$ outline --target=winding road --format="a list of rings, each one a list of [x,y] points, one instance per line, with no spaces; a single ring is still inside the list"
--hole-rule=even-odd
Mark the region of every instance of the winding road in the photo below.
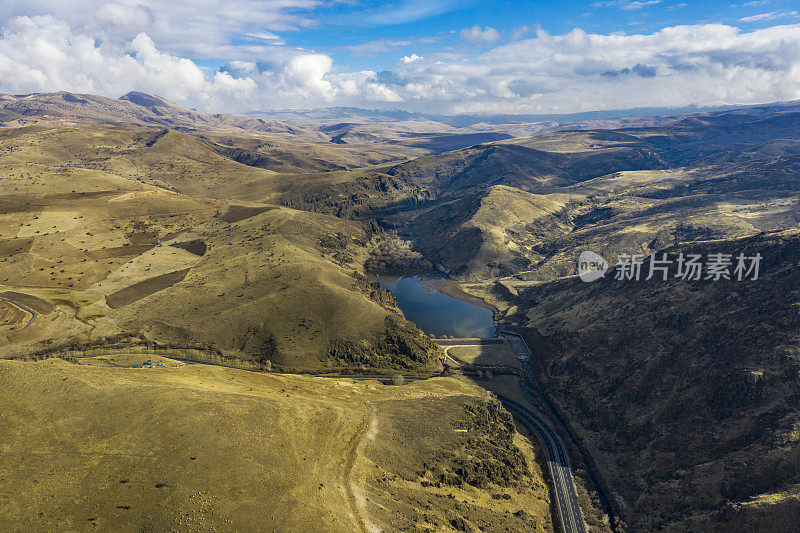
[[[561,523],[565,533],[583,533],[587,531],[579,504],[572,474],[569,457],[562,441],[550,424],[534,411],[515,401],[503,396],[498,396],[503,405],[516,417],[528,427],[539,435],[546,448],[548,458],[548,462],[554,489],[554,493]]]
[[[499,399],[507,410],[524,425],[537,434],[545,447],[553,486],[553,492],[562,528],[565,533],[586,533],[587,529],[579,504],[568,453],[562,440],[547,420],[535,410],[507,397],[498,395]],[[526,374],[530,376],[533,371],[530,364],[530,351],[522,338],[515,334],[502,331],[501,335],[507,339],[520,359]],[[366,375],[329,374],[315,376],[319,377],[341,379],[390,381],[395,376],[389,375]],[[172,357],[170,358],[190,364],[208,364],[218,366],[227,366],[219,363],[202,362]],[[519,382],[524,396],[531,396],[531,392],[523,381]],[[405,383],[429,378],[414,376],[404,376]],[[14,302],[10,302],[33,314],[28,326],[32,323],[36,316],[35,312]]]
[[[554,494],[561,524],[565,533],[586,533],[587,529],[579,504],[568,453],[562,440],[547,420],[534,410],[509,398],[497,395],[504,407],[527,427],[538,435],[545,446],[554,490]],[[518,335],[510,333],[501,333],[507,340],[521,361],[526,374],[531,374],[533,371],[530,365],[530,352],[524,340]],[[372,380],[376,379],[383,380],[390,379],[392,376],[382,376],[326,375],[321,377]],[[520,386],[524,395],[529,396],[531,391],[521,380]],[[409,381],[427,378],[409,377],[404,380]],[[452,345],[445,348],[445,357],[449,357],[446,350]]]
[[[9,299],[0,297],[0,301],[5,302],[21,309],[31,315],[31,317],[25,326],[17,330],[10,331],[6,333],[0,334],[0,337],[6,336],[23,331],[30,327],[34,322],[38,316],[38,313],[24,305]]]
[[[536,411],[509,398],[497,395],[499,399],[507,409],[530,429],[538,434],[546,449],[557,506],[562,527],[565,533],[585,533],[587,530],[578,501],[568,453],[561,438],[547,420]],[[531,353],[524,339],[517,334],[499,331],[500,335],[506,338],[521,361],[525,372],[529,379],[533,379],[533,370],[530,363]],[[528,385],[520,380],[520,387],[524,395],[530,397],[531,393]]]

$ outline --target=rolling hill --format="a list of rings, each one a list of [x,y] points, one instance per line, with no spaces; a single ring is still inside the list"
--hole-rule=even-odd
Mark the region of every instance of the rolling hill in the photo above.
[[[435,156],[427,156],[389,168],[387,172],[419,187],[422,201],[377,213],[384,223],[413,239],[419,249],[454,276],[471,282],[512,278],[518,281],[545,280],[572,273],[576,256],[585,248],[605,252],[627,250],[648,253],[679,242],[750,235],[795,226],[798,221],[798,167],[800,110],[794,104],[688,117],[670,126],[613,131],[567,132],[497,142]]]
[[[68,362],[58,358],[35,362],[0,361],[0,395],[8,411],[0,420],[0,524],[5,531],[40,530],[256,530],[370,531],[377,528],[451,531],[494,528],[543,532],[553,531],[548,496],[536,448],[513,428],[513,424],[486,391],[462,379],[442,378],[402,386],[251,372],[207,365],[189,365],[165,357],[120,353]]]
[[[320,432],[309,433],[328,458],[342,455],[368,413],[376,413],[387,440],[372,443],[368,498],[338,491],[340,462],[300,466],[304,456],[293,456],[293,467],[327,475],[325,486],[290,487],[279,496],[268,490],[272,473],[247,485],[247,505],[271,504],[251,516],[302,526],[302,517],[285,510],[319,493],[327,511],[314,517],[325,524],[382,524],[394,512],[403,528],[509,527],[552,528],[540,509],[515,515],[520,495],[464,495],[440,484],[458,470],[431,451],[440,446],[466,461],[483,438],[451,439],[452,422],[467,409],[497,426],[504,414],[478,401],[480,394],[459,380],[437,379],[400,388],[328,382],[273,372],[439,374],[441,349],[400,313],[392,296],[367,278],[369,268],[408,269],[431,263],[464,290],[495,308],[501,325],[518,329],[531,342],[539,389],[611,488],[620,530],[715,531],[783,530],[798,515],[797,426],[798,227],[800,223],[800,107],[793,103],[675,116],[614,130],[584,128],[515,139],[401,116],[368,123],[355,120],[298,127],[263,120],[202,114],[141,93],[115,99],[55,93],[0,98],[0,288],[0,356],[15,359],[61,355],[78,363],[0,361],[18,417],[7,423],[6,450],[27,438],[50,463],[77,471],[74,455],[116,453],[108,440],[92,438],[63,457],[53,451],[66,444],[25,421],[61,420],[71,431],[87,419],[103,435],[124,435],[92,406],[108,403],[121,419],[137,417],[127,409],[152,410],[167,434],[136,424],[135,449],[162,448],[166,434],[183,454],[137,469],[149,485],[127,503],[112,482],[130,463],[115,462],[81,478],[80,491],[99,481],[113,487],[114,503],[83,499],[79,520],[112,526],[155,493],[167,496],[138,526],[161,528],[187,525],[168,510],[182,506],[216,524],[250,527],[245,518],[204,499],[211,479],[194,479],[184,457],[200,438],[198,428],[174,425],[199,416],[191,400],[211,407],[224,432],[241,431],[254,414],[289,412]],[[764,273],[756,282],[580,281],[575,275],[576,258],[589,249],[613,261],[620,253],[762,253]],[[266,376],[197,364],[133,370],[131,360],[83,360],[82,355],[134,354],[138,351],[274,373]],[[42,486],[30,487],[33,501],[57,502],[42,512],[45,527],[79,528],[76,516]],[[220,436],[208,437],[234,454],[219,461],[237,473],[253,462],[273,473],[280,455],[251,457]],[[17,480],[49,477],[43,462],[30,472],[19,455],[5,457]],[[289,437],[253,423],[246,442],[259,442],[259,428],[287,446]],[[23,512],[11,502],[1,512],[6,517]],[[180,481],[171,493],[163,471]],[[138,377],[151,370],[161,372],[153,382]],[[116,398],[140,398],[129,408]]]
[[[299,135],[307,132],[299,128],[294,128],[278,122],[253,119],[230,115],[210,114],[188,109],[160,97],[138,92],[131,92],[117,99],[87,94],[76,94],[62,91],[54,93],[40,93],[25,95],[0,94],[0,121],[4,127],[21,126],[39,122],[56,121],[83,121],[101,125],[143,126],[193,131],[200,129],[208,131],[237,131],[251,135],[268,134],[286,134]]]
[[[134,338],[141,342],[198,345],[245,359],[274,362],[277,368],[304,370],[383,368],[425,372],[437,371],[436,347],[399,314],[390,296],[365,282],[363,264],[372,246],[384,237],[373,224],[287,208],[294,192],[347,186],[368,191],[361,174],[347,172],[331,173],[283,174],[242,164],[221,155],[200,138],[176,131],[94,126],[40,125],[2,131],[3,202],[7,209],[0,219],[0,282],[3,290],[32,295],[54,308],[40,315],[30,328],[0,338],[2,353],[16,354],[96,343],[105,338]]]

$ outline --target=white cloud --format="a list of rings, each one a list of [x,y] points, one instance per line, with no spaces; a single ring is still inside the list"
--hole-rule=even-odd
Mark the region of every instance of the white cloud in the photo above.
[[[500,36],[497,30],[488,26],[484,29],[482,29],[477,25],[470,28],[463,28],[459,33],[460,37],[471,42],[489,42],[499,40]]]
[[[412,54],[408,56],[403,56],[400,61],[406,64],[413,63],[415,62],[423,59],[423,57],[418,55],[414,53],[412,53]]]
[[[518,27],[513,31],[512,36],[512,40],[517,40],[521,38],[525,35],[532,31],[531,28],[526,25],[523,25]]]
[[[566,112],[594,109],[702,104],[747,103],[800,99],[800,58],[795,52],[800,46],[800,25],[779,26],[746,32],[725,24],[668,27],[651,34],[632,35],[614,34],[590,34],[577,29],[563,35],[551,35],[540,30],[534,38],[503,45],[475,57],[462,56],[399,67],[394,76],[404,83],[396,90],[408,98],[447,103],[451,111],[520,112]]]
[[[753,22],[773,20],[789,17],[798,17],[798,11],[775,11],[773,12],[763,13],[745,17],[739,19],[739,21],[744,22]]]
[[[332,59],[324,54],[296,53],[288,58],[278,57],[267,69],[253,61],[232,60],[224,70],[209,76],[191,60],[162,51],[147,34],[141,32],[121,47],[105,46],[50,16],[17,17],[4,27],[0,43],[0,91],[19,93],[65,90],[117,97],[132,90],[151,92],[184,104],[208,109],[240,110],[268,103],[272,106],[322,104],[332,101],[339,96],[375,100],[397,101],[398,97],[390,88],[367,81],[374,73],[360,74],[354,77],[332,75]],[[347,81],[347,89],[340,86]]]
[[[71,27],[112,45],[122,46],[142,31],[147,33],[161,48],[185,57],[213,59],[223,57],[234,59],[256,59],[274,46],[272,39],[248,46],[234,47],[230,46],[231,39],[260,34],[264,37],[278,33],[309,26],[315,23],[309,11],[323,4],[325,0],[201,0],[120,0],[110,2],[106,0],[21,0],[2,3],[10,5],[0,8],[0,24],[6,25],[17,16],[51,15]]]
[[[257,84],[252,78],[236,78],[232,76],[227,72],[215,72],[213,79],[213,85],[217,90],[229,95],[234,94],[252,94],[257,88]]]
[[[642,1],[634,1],[630,2],[623,6],[623,9],[628,10],[634,10],[641,9],[645,7],[656,5],[661,3],[660,0],[646,0]]]
[[[330,71],[332,67],[332,61],[330,57],[319,54],[306,54],[292,58],[285,68],[285,73],[288,81],[293,81],[301,96],[310,97],[318,96],[328,100],[333,98],[335,90],[332,84],[324,78],[326,73]]]
[[[146,31],[151,27],[154,21],[154,16],[152,11],[148,7],[141,5],[124,5],[111,3],[101,5],[94,14],[95,19],[100,26],[109,28],[126,33],[136,33]]]
[[[93,38],[73,31],[66,25],[51,17],[18,17],[4,28],[0,44],[0,75],[3,90],[15,92],[51,91],[61,89],[118,96],[133,89],[148,90],[179,101],[212,104],[221,97],[255,90],[255,83],[251,80],[234,78],[221,74],[210,79],[190,60],[162,52],[146,34],[140,33],[128,43],[125,49],[102,48]]]
[[[331,77],[337,88],[337,96],[341,101],[370,102],[402,102],[403,98],[391,89],[385,85],[376,81],[376,73],[371,71],[361,71],[361,72],[336,75]]]
[[[400,48],[412,44],[411,40],[376,39],[378,40],[367,41],[356,45],[346,47],[355,56],[372,56],[398,48]]]
[[[267,32],[262,32],[260,33],[248,33],[245,35],[252,37],[263,40],[272,41],[277,40],[281,40],[280,36],[273,33]]]
[[[117,43],[97,37],[86,27],[77,28],[53,17],[17,17],[4,24],[0,38],[0,91],[15,93],[67,90],[117,97],[131,90],[151,92],[186,105],[212,111],[240,111],[257,108],[313,107],[323,105],[387,105],[442,112],[565,112],[632,107],[730,104],[800,99],[800,24],[777,26],[746,32],[731,26],[716,24],[668,27],[650,34],[591,34],[579,29],[555,36],[540,29],[528,38],[489,48],[482,52],[425,52],[426,60],[414,53],[404,56],[392,69],[380,72],[338,69],[329,55],[279,46],[246,45],[217,72],[203,70],[195,62],[163,45],[155,38],[157,19],[153,22],[141,11],[111,11],[103,17],[126,32],[148,27]]]

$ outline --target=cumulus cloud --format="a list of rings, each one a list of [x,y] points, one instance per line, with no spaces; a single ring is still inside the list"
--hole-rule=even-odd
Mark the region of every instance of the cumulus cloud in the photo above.
[[[489,42],[499,40],[500,38],[499,32],[495,29],[488,26],[482,30],[478,25],[468,28],[463,28],[459,34],[461,38],[472,42]]]
[[[404,85],[395,89],[410,100],[447,102],[451,111],[474,112],[568,112],[581,110],[657,106],[681,106],[691,104],[755,103],[800,98],[800,57],[795,53],[800,45],[800,25],[778,26],[747,32],[725,25],[672,26],[650,34],[629,35],[615,34],[609,35],[593,34],[577,29],[563,35],[552,35],[540,30],[535,37],[500,46],[475,57],[464,56],[404,65],[394,69]]]
[[[245,93],[256,88],[252,80],[234,78],[221,75],[209,79],[192,61],[160,51],[146,34],[140,33],[122,49],[104,48],[89,36],[73,32],[70,27],[49,16],[17,17],[4,28],[0,44],[0,77],[4,90],[14,92],[38,92],[64,89],[81,92],[106,94],[117,96],[134,89],[151,91],[179,101],[213,103],[223,94]]]
[[[273,45],[267,41],[232,50],[231,40],[253,34],[268,35],[310,26],[316,23],[309,14],[312,9],[323,4],[325,0],[204,0],[199,3],[195,0],[116,0],[25,0],[11,3],[0,11],[0,20],[6,16],[5,24],[17,16],[52,16],[74,29],[78,29],[111,45],[123,46],[140,32],[145,32],[162,48],[184,57],[207,58],[234,57],[238,59],[256,59]]]
[[[331,100],[334,95],[334,89],[332,84],[324,78],[326,73],[332,69],[332,59],[326,55],[318,54],[305,54],[291,58],[285,69],[285,73],[288,81],[293,82],[301,97],[320,96],[327,100]]]
[[[591,34],[579,29],[554,36],[540,29],[528,37],[478,52],[425,52],[426,59],[414,53],[402,57],[393,67],[379,71],[341,69],[328,55],[277,44],[240,44],[228,62],[213,72],[156,40],[159,22],[146,9],[120,10],[115,7],[96,14],[97,21],[131,36],[116,41],[100,38],[87,27],[78,28],[52,16],[16,17],[3,25],[0,40],[0,91],[16,93],[64,90],[119,96],[131,90],[150,92],[198,108],[215,111],[242,111],[255,108],[308,107],[327,105],[388,106],[442,112],[566,112],[633,107],[731,104],[800,99],[800,24],[769,27],[748,32],[722,24],[676,26],[645,34]],[[500,36],[493,28],[468,28],[483,43]],[[277,35],[263,28],[249,32],[266,42],[280,41]]]
[[[109,28],[126,33],[136,33],[147,31],[152,25],[154,21],[154,16],[152,11],[148,7],[141,5],[125,5],[112,3],[108,3],[101,6],[95,13],[95,19],[100,26]]]
[[[234,60],[219,71],[208,75],[191,60],[161,50],[149,35],[141,32],[120,47],[102,45],[92,37],[73,30],[66,24],[50,16],[17,17],[4,27],[0,41],[0,90],[13,93],[42,92],[60,90],[98,94],[115,97],[133,90],[151,92],[184,104],[210,109],[235,111],[266,104],[270,106],[324,104],[340,97],[374,101],[398,101],[400,97],[389,88],[373,81],[375,72],[336,75],[332,73],[332,59],[326,55],[307,52],[294,54],[286,58],[277,55],[272,62]]]
[[[400,61],[405,64],[413,63],[415,62],[423,59],[423,57],[418,55],[414,53],[411,54],[407,56],[403,56]]]

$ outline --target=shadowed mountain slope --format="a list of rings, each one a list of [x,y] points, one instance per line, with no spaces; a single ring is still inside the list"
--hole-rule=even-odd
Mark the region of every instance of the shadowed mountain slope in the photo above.
[[[800,374],[800,275],[800,231],[796,229],[735,240],[712,241],[666,249],[675,258],[677,253],[726,253],[764,256],[757,281],[685,281],[681,279],[626,281],[609,278],[586,284],[575,277],[529,287],[519,293],[524,303],[526,329],[539,379],[576,427],[625,503],[619,507],[633,530],[706,531],[788,531],[784,518],[798,495],[800,444],[800,394],[797,385]]]

